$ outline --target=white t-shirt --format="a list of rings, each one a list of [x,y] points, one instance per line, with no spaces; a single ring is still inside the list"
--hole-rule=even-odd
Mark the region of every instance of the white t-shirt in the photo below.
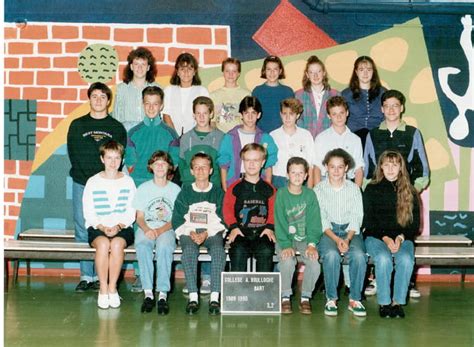
[[[285,177],[287,172],[286,168],[288,160],[293,157],[299,157],[303,158],[307,161],[309,166],[311,166],[313,162],[313,153],[312,155],[314,144],[312,134],[307,130],[296,126],[296,132],[291,136],[284,131],[283,126],[272,131],[270,134],[274,140],[278,148],[278,157],[277,162],[272,168],[274,177],[275,176]]]
[[[195,125],[192,106],[194,99],[199,96],[209,96],[208,90],[202,86],[192,86],[188,88],[182,88],[179,86],[171,85],[165,88],[164,93],[165,93],[164,106],[162,113],[170,116],[174,124],[176,132],[180,135],[187,132],[192,129]]]
[[[238,132],[241,145],[241,149],[246,145],[250,143],[254,143],[255,141],[255,132],[253,133],[244,132],[240,127],[238,130]],[[244,169],[243,162],[241,162],[241,168],[240,172],[243,173],[244,173],[245,170]]]
[[[319,168],[321,172],[321,177],[326,176],[326,171],[325,167],[322,163],[327,152],[337,148],[343,149],[351,155],[355,163],[355,167],[347,172],[347,177],[352,180],[355,176],[355,170],[364,167],[363,153],[361,141],[359,137],[350,131],[346,125],[346,130],[341,134],[337,133],[332,126],[325,130],[318,135],[316,137],[314,141],[314,160],[313,164]]]

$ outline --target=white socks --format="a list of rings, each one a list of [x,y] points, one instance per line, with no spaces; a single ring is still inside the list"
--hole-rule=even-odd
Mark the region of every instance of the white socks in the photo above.
[[[214,302],[219,302],[219,292],[211,292],[210,296],[210,300],[211,302],[216,301]]]
[[[144,294],[146,299],[147,297],[151,299],[153,299],[154,298],[153,291],[152,289],[144,289]]]
[[[198,293],[196,292],[191,292],[193,293],[189,293],[189,301],[192,301],[199,302],[198,295]]]

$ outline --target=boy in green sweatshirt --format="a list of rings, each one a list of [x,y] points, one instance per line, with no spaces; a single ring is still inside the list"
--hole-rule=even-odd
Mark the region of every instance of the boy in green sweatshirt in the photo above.
[[[322,235],[320,208],[315,193],[303,185],[308,175],[309,165],[305,159],[298,157],[291,157],[287,164],[288,186],[279,189],[276,196],[275,213],[276,250],[279,260],[281,279],[282,313],[287,314],[293,313],[290,298],[293,293],[291,285],[297,262],[295,252],[298,251],[305,266],[301,297],[299,309],[302,314],[312,314],[310,299],[320,274],[320,265],[318,261],[319,256],[316,246]]]

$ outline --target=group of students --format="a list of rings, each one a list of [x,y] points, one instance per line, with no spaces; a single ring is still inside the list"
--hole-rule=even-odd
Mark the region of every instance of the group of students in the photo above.
[[[210,265],[202,266],[201,275],[210,287],[209,313],[220,313],[220,275],[226,266],[224,244],[228,238],[231,271],[246,271],[248,257],[256,258],[257,271],[273,271],[273,257],[276,250],[282,279],[282,313],[291,313],[292,282],[298,250],[305,266],[299,310],[305,315],[313,312],[310,301],[322,264],[327,298],[324,313],[330,316],[337,316],[338,286],[342,256],[348,257],[350,297],[348,309],[359,317],[367,315],[361,300],[368,253],[374,261],[378,288],[379,313],[383,317],[404,317],[403,309],[414,262],[413,240],[420,226],[419,193],[429,183],[429,170],[420,131],[401,121],[406,99],[401,92],[382,88],[373,59],[364,56],[356,60],[349,88],[340,93],[330,88],[324,63],[313,55],[308,59],[303,78],[303,88],[295,93],[278,81],[284,77],[284,67],[279,57],[269,56],[264,61],[260,75],[267,81],[251,93],[237,85],[241,66],[236,58],[227,58],[222,64],[225,86],[210,94],[200,84],[197,61],[190,53],[183,53],[177,59],[170,86],[162,90],[154,81],[156,71],[151,51],[141,47],[130,52],[123,83],[118,84],[113,116],[107,114],[112,98],[110,89],[99,81],[89,87],[90,113],[73,121],[68,131],[68,146],[73,184],[73,202],[76,239],[97,249],[95,263],[81,261],[81,279],[75,291],[98,290],[98,307],[104,308],[121,306],[116,284],[122,267],[125,248],[135,243],[139,274],[144,297],[141,312],[150,312],[156,306],[159,314],[167,314],[172,260],[177,238],[183,251],[182,261],[189,298],[185,311],[192,315],[199,310],[198,266],[199,246],[207,246],[211,259]],[[392,256],[395,260],[394,290],[391,296]],[[156,299],[154,289],[153,249],[156,257]]]

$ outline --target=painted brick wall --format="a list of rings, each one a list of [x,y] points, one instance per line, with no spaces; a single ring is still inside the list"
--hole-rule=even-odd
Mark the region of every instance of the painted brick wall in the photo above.
[[[5,76],[4,99],[37,99],[37,118],[36,137],[37,145],[73,110],[87,100],[86,93],[88,86],[81,78],[77,70],[77,62],[79,54],[89,44],[99,43],[111,45],[116,49],[119,57],[120,67],[110,85],[120,82],[123,69],[126,64],[126,57],[131,50],[139,46],[145,46],[153,52],[157,62],[158,76],[166,76],[172,73],[176,56],[185,51],[194,54],[202,67],[215,66],[230,54],[230,30],[228,26],[188,26],[166,25],[130,25],[112,24],[108,25],[81,23],[29,23],[25,28],[19,28],[13,23],[4,23],[5,44],[4,71]],[[5,161],[5,176],[4,180],[5,196],[5,234],[13,236],[23,194],[31,168],[31,163],[15,160]]]

